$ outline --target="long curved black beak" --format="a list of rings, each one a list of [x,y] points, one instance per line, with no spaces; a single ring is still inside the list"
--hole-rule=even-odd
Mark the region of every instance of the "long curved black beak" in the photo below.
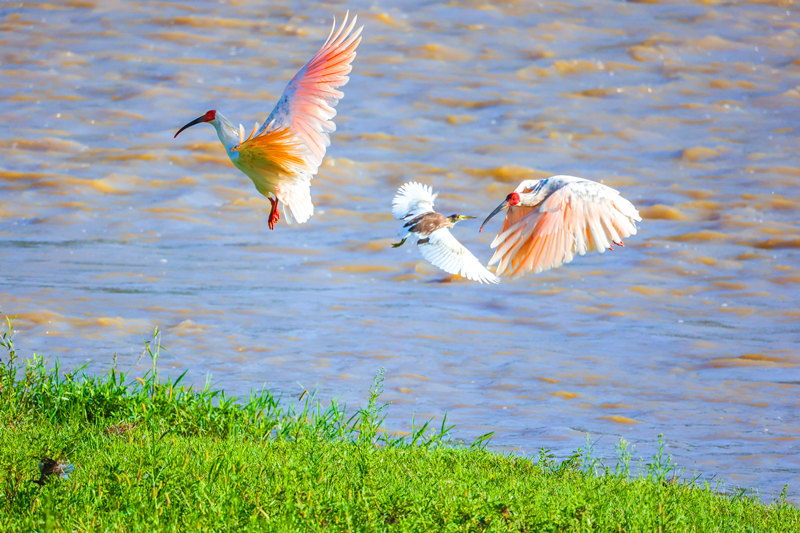
[[[175,138],[183,131],[188,128],[194,125],[205,122],[205,115],[200,117],[199,117],[186,124],[178,130],[174,137]]]
[[[508,207],[508,200],[504,200],[499,206],[495,208],[489,216],[485,219],[480,228],[478,232],[481,232],[486,223],[497,214]]]

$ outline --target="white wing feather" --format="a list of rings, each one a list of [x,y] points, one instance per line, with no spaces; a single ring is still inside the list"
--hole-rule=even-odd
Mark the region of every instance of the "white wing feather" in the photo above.
[[[428,242],[419,244],[418,247],[424,258],[432,264],[449,273],[459,275],[471,280],[483,283],[499,283],[499,278],[486,269],[474,255],[455,238],[447,228],[441,228],[432,232],[428,237]]]
[[[395,218],[399,219],[403,219],[407,217],[414,217],[426,213],[434,211],[433,204],[437,196],[429,186],[416,182],[407,182],[400,187],[393,199],[392,204],[392,213]]]

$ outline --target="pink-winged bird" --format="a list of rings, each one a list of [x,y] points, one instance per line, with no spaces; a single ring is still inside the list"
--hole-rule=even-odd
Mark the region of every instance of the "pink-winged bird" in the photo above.
[[[615,189],[593,181],[571,176],[560,175],[540,180],[524,180],[485,220],[480,229],[500,211],[507,209],[506,217],[498,234],[490,246],[496,249],[488,265],[497,264],[496,273],[503,276],[516,276],[529,272],[536,273],[557,267],[572,260],[576,254],[583,255],[593,250],[603,253],[607,249],[613,249],[613,244],[624,246],[621,240],[637,233],[636,222],[642,220],[636,208]]]
[[[274,224],[280,219],[279,204],[287,221],[306,222],[313,214],[314,209],[310,193],[310,180],[317,172],[330,142],[329,134],[336,130],[332,120],[336,114],[334,107],[343,96],[339,88],[346,84],[361,37],[363,27],[355,28],[357,16],[348,24],[348,13],[337,29],[335,18],[329,36],[316,54],[297,73],[287,85],[278,102],[262,126],[256,123],[248,138],[242,125],[237,128],[217,110],[211,110],[180,128],[174,137],[195,124],[208,123],[214,127],[233,164],[253,181],[257,190],[268,199],[272,205],[268,221],[269,228],[274,230]]]

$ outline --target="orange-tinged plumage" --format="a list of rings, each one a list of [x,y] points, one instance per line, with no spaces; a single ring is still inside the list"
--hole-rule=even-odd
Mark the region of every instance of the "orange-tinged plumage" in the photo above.
[[[181,128],[176,134],[197,123],[206,122],[214,126],[234,165],[251,178],[259,192],[266,196],[273,205],[268,222],[271,230],[280,217],[278,209],[279,203],[287,220],[304,223],[314,214],[310,191],[310,181],[318,170],[330,141],[329,135],[336,129],[332,119],[336,116],[335,106],[343,96],[339,88],[346,84],[361,37],[362,27],[356,28],[356,16],[348,23],[349,13],[338,27],[335,21],[327,38],[319,50],[297,73],[288,84],[263,126],[255,125],[249,137],[245,139],[244,127],[235,128],[222,114],[212,110]]]
[[[231,149],[238,152],[239,156],[235,162],[236,166],[249,175],[253,174],[259,176],[278,178],[282,175],[290,176],[306,171],[308,166],[304,156],[305,150],[287,126],[253,135],[237,146]],[[271,192],[275,185],[265,187]],[[254,179],[257,188],[261,184]]]
[[[615,190],[599,183],[570,176],[554,176],[544,180],[524,180],[488,218],[484,223],[501,210],[508,207],[508,212],[500,231],[491,244],[496,250],[488,265],[497,264],[497,275],[517,276],[527,272],[539,272],[557,267],[572,260],[576,254],[583,255],[593,250],[603,252],[615,244],[622,246],[622,240],[636,233],[635,222],[642,220],[635,207]]]
[[[335,116],[335,111],[329,101],[342,99],[343,93],[336,89],[348,82],[348,75],[352,69],[351,64],[356,54],[356,49],[361,41],[360,28],[353,32],[356,21],[355,16],[349,26],[345,29],[347,17],[337,32],[334,24],[327,39],[318,52],[293,79],[287,88],[293,90],[293,98],[289,104],[289,121],[293,130],[302,140],[311,152],[313,164],[319,165],[330,142],[328,134],[336,129],[331,119]]]

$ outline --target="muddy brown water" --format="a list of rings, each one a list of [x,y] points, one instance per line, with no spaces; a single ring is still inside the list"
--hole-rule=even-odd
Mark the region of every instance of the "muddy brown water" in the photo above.
[[[89,370],[104,371],[117,353],[121,366],[140,372],[142,342],[158,326],[162,332],[162,370],[202,385],[209,374],[212,385],[239,396],[265,386],[288,399],[314,387],[323,401],[337,396],[352,409],[364,403],[372,378],[384,367],[389,430],[407,431],[412,417],[456,423],[455,437],[467,441],[493,430],[492,448],[534,456],[544,446],[562,457],[591,439],[595,454],[610,463],[620,435],[636,446],[634,455],[649,460],[659,435],[686,476],[757,489],[770,501],[789,483],[789,499],[800,500],[799,204],[800,200],[800,15],[794,2],[503,2],[418,2],[292,3],[292,7],[265,6],[263,2],[100,2],[76,0],[20,7],[11,2],[0,8],[0,312],[15,318],[18,350],[58,358],[66,369],[92,360]],[[389,248],[399,226],[390,216],[391,197],[401,182],[416,178],[435,187],[441,212],[478,216],[453,231],[484,262],[499,221],[480,234],[479,223],[521,179],[558,173],[579,175],[614,186],[639,207],[645,220],[623,250],[578,258],[564,268],[491,286],[446,280],[411,247]],[[331,17],[350,7],[364,21],[364,39],[337,118],[338,131],[311,190],[318,211],[308,224],[266,229],[267,203],[229,162],[210,127],[198,126],[172,139],[179,126],[213,108],[248,127],[265,118],[288,80],[325,38]]]

